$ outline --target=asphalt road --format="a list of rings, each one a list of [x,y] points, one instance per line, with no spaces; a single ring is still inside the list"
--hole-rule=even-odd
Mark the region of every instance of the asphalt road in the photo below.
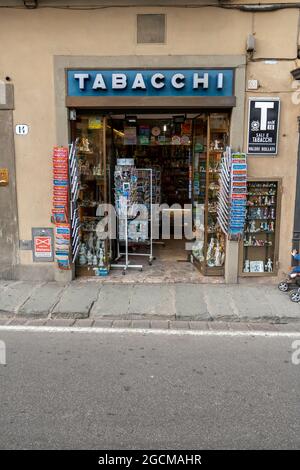
[[[7,366],[0,366],[0,449],[239,449],[295,449],[300,447],[300,367],[291,363],[291,338],[183,336],[149,335],[126,333],[80,333],[9,332],[0,330],[0,339],[7,343]]]

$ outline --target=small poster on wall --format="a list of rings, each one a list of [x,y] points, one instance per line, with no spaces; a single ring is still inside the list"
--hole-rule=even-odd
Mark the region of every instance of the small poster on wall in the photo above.
[[[280,98],[249,98],[249,105],[248,136],[248,149],[247,153],[251,155],[277,155],[278,151],[278,134],[279,126],[280,104]]]
[[[124,130],[124,145],[136,145],[137,143],[137,131],[136,127],[125,127]]]
[[[150,127],[147,125],[140,125],[139,128],[139,141],[140,145],[149,145],[150,137]]]

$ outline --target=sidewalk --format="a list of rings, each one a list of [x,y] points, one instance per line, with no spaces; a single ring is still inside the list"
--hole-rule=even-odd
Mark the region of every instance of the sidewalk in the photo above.
[[[42,283],[17,281],[0,281],[0,319],[2,324],[12,319],[15,323],[38,319],[52,320],[59,319],[88,319],[92,321],[105,320],[117,321],[156,320],[172,321],[176,320],[187,321],[257,322],[280,323],[296,322],[300,320],[300,305],[290,301],[288,295],[280,292],[276,286],[268,285],[251,286],[245,285],[203,284],[185,284],[181,283],[173,284],[106,284],[91,280],[85,281],[80,280],[64,285],[53,282]]]

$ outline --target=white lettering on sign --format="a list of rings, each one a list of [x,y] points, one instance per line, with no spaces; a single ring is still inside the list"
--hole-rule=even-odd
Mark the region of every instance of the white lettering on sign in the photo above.
[[[127,76],[124,74],[112,74],[112,88],[115,89],[125,89],[127,86]]]
[[[151,84],[154,88],[159,89],[163,88],[165,86],[164,79],[165,78],[163,74],[161,73],[155,73],[151,78]]]
[[[106,90],[107,88],[103,77],[102,74],[96,74],[96,76],[93,84],[93,88],[94,90],[101,89]]]
[[[134,80],[132,87],[132,89],[146,89],[146,87],[143,76],[141,73],[137,73]]]
[[[15,128],[16,134],[19,135],[27,135],[29,131],[29,126],[24,124],[17,124]]]
[[[194,73],[193,76],[193,87],[194,89],[198,89],[201,84],[205,90],[209,85],[209,74],[204,72],[203,77],[199,77],[199,75],[198,73]]]
[[[185,77],[183,74],[179,73],[172,75],[171,83],[174,88],[179,89],[183,88],[185,86],[184,79],[185,81]]]
[[[222,89],[223,88],[224,74],[222,73],[218,73],[217,83],[217,87],[218,89]]]
[[[261,109],[260,126],[260,130],[267,130],[267,110],[269,109],[273,109],[274,107],[274,102],[255,102],[255,108],[257,108]]]
[[[89,78],[89,74],[87,73],[75,73],[74,76],[75,79],[79,80],[79,88],[82,90],[86,89],[85,88],[85,80]]]
[[[214,89],[221,90],[224,88],[224,80],[226,76],[221,72],[215,74],[213,80],[210,76],[209,72],[196,72],[189,75],[179,72],[166,76],[160,72],[153,73],[152,75],[145,75],[141,71],[132,76],[122,73],[111,73],[111,77],[103,73],[96,73],[96,75],[89,73],[78,72],[74,74],[74,79],[78,81],[78,86],[80,90],[85,90],[88,85],[94,90],[108,90],[111,85],[112,90],[124,90],[129,86],[134,90],[146,90],[150,86],[158,91],[168,85],[177,90],[192,86],[194,90],[203,89],[208,90],[210,82],[214,81]],[[256,104],[256,108],[261,108],[262,122],[266,122],[266,109],[273,107],[271,103],[260,102]],[[92,81],[91,86],[88,82]]]

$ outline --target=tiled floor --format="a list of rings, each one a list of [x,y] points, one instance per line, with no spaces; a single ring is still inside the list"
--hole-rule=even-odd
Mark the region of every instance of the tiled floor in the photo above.
[[[164,245],[158,244],[154,244],[153,249],[155,259],[150,267],[147,257],[133,256],[129,257],[131,264],[143,264],[143,271],[136,269],[128,269],[125,276],[121,269],[112,269],[107,277],[103,277],[79,278],[79,280],[86,281],[90,279],[105,283],[159,283],[178,283],[182,282],[189,283],[205,283],[209,281],[211,283],[224,283],[223,277],[203,276],[199,271],[188,259],[188,253],[185,249],[185,240],[166,240]]]

